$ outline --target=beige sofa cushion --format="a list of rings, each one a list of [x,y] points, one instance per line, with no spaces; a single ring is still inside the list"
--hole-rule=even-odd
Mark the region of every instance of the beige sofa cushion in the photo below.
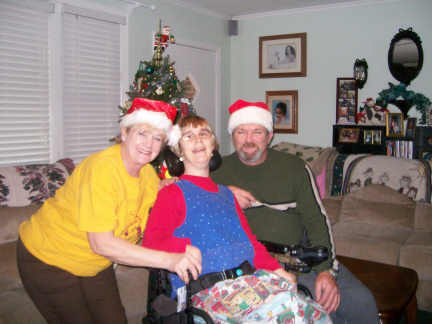
[[[35,204],[24,207],[0,207],[0,244],[17,240],[18,236],[18,230],[19,224],[23,221],[28,219],[40,208],[41,204]]]
[[[9,242],[11,243],[0,244],[0,256],[1,254],[0,263],[0,291],[5,291],[20,288],[22,287],[22,283],[18,273],[16,258],[16,242]]]
[[[415,203],[404,195],[397,192],[390,188],[380,185],[376,185],[372,184],[367,186],[356,192],[345,195],[343,199],[339,218],[341,222],[345,222],[356,223],[371,230],[371,235],[375,233],[379,237],[385,235],[384,231],[403,231],[407,230],[410,232],[414,227]]]
[[[425,231],[432,232],[432,204],[426,203],[418,203],[416,204],[415,215],[415,221],[414,225],[416,230],[421,231]]]
[[[401,247],[400,254],[400,258],[399,265],[406,267],[412,268],[416,270],[420,279],[427,280],[432,280],[432,232],[413,232],[408,239],[405,244]]]
[[[339,216],[339,222],[333,225],[333,232],[336,244],[336,251],[338,254],[392,264],[398,264],[400,248],[414,231],[414,224],[415,204],[412,200],[390,188],[380,185],[371,184],[355,192],[350,193],[343,196]]]

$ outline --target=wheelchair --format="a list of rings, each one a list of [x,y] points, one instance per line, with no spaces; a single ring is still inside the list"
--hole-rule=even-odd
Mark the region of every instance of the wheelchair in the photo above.
[[[194,324],[194,316],[200,317],[208,324],[214,324],[213,320],[205,311],[191,306],[191,296],[198,291],[194,285],[199,279],[186,286],[186,309],[177,313],[177,301],[171,298],[172,289],[169,278],[169,274],[168,270],[149,268],[149,281],[147,304],[147,315],[142,320],[142,324],[173,324],[177,323],[184,324]],[[323,246],[310,247],[299,244],[290,246],[264,241],[260,241],[267,249],[272,254],[279,259],[285,270],[295,272],[306,273],[311,271],[312,267],[319,264],[328,259],[328,249]],[[298,283],[297,289],[306,296],[312,299],[312,295],[308,288]],[[227,280],[233,277],[227,276]],[[213,283],[207,285],[209,288]],[[248,270],[245,274],[251,273]],[[234,270],[227,270],[232,272]],[[241,267],[245,264],[244,262]]]

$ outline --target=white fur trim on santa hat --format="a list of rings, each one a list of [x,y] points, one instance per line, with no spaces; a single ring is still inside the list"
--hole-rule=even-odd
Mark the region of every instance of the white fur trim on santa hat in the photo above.
[[[167,142],[169,146],[174,145],[180,140],[181,133],[178,127],[173,127],[171,121],[164,112],[159,112],[151,111],[144,109],[140,109],[124,116],[121,121],[120,124],[121,127],[128,127],[132,126],[136,124],[145,123],[150,125],[154,127],[165,131],[167,138]]]
[[[229,134],[232,134],[233,130],[238,126],[242,124],[247,124],[252,123],[261,125],[266,128],[269,132],[273,132],[273,119],[271,113],[267,110],[260,107],[253,106],[249,106],[238,110],[232,113],[229,120],[228,128]]]
[[[167,144],[172,147],[173,146],[175,146],[179,141],[181,137],[181,131],[179,126],[178,125],[174,125],[169,133],[168,138]]]

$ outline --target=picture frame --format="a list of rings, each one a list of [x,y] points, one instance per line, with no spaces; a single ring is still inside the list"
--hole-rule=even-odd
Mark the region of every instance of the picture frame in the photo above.
[[[336,83],[336,124],[349,125],[355,125],[356,123],[357,108],[358,96],[358,90],[355,78],[337,78]]]
[[[293,77],[305,77],[307,74],[307,33],[296,33],[294,34],[285,34],[259,37],[259,78],[270,78]]]
[[[298,134],[298,90],[285,90],[283,91],[266,91],[266,102],[268,106],[273,117],[273,133],[289,133]]]
[[[359,142],[360,134],[360,129],[358,128],[341,128],[339,132],[338,141],[338,143],[357,143]]]
[[[372,144],[376,145],[380,145],[382,142],[382,131],[380,130],[373,130],[372,133],[373,131],[372,140]]]
[[[374,134],[373,135],[373,130],[364,130],[363,133],[363,144],[373,144]]]
[[[407,124],[406,129],[405,136],[408,137],[414,138],[415,136],[415,130],[417,123],[417,118],[413,117],[409,117],[407,120]]]
[[[389,137],[403,137],[404,135],[404,121],[403,114],[401,113],[392,113],[388,112],[387,114],[386,112],[386,136]]]

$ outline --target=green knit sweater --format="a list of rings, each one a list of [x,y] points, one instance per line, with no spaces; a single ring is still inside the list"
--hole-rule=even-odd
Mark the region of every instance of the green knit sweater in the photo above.
[[[298,244],[302,238],[304,229],[307,230],[308,237],[312,245],[323,245],[328,247],[330,254],[329,260],[315,267],[315,271],[319,272],[330,268],[335,257],[333,241],[331,234],[330,223],[323,206],[310,169],[303,160],[293,155],[269,149],[267,158],[265,162],[256,166],[247,166],[240,161],[236,153],[224,157],[222,166],[211,174],[215,182],[226,185],[234,185],[251,192],[257,200],[270,203],[289,202],[296,202],[297,208],[282,212],[265,207],[251,208],[244,210],[252,230],[259,240],[263,240],[286,244]]]

